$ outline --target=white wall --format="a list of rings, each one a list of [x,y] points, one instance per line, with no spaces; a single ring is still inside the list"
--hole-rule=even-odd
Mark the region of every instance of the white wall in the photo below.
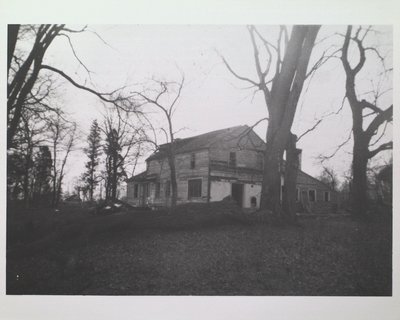
[[[211,181],[211,197],[210,201],[221,201],[226,197],[231,195],[231,182],[223,181]],[[253,184],[244,184],[243,194],[243,208],[251,208],[251,197],[256,197],[257,201],[257,209],[260,205],[261,191],[261,185]]]
[[[251,206],[251,197],[256,197],[257,201],[257,207],[258,209],[260,205],[261,193],[261,185],[251,184],[245,184],[244,187],[244,192],[243,207],[246,208],[250,208]]]
[[[224,199],[226,197],[231,195],[231,184],[230,182],[220,181],[211,181],[211,186],[210,201],[220,201]]]

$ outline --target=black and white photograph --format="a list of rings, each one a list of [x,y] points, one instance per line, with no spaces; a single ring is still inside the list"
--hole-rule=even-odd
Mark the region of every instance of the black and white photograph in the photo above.
[[[53,24],[10,21],[5,24],[6,44],[7,112],[3,153],[5,174],[4,293],[7,299],[51,299],[67,296],[82,302],[89,296],[95,299],[167,299],[208,298],[285,299],[296,297],[391,299],[394,295],[394,163],[394,26],[389,23],[325,23],[259,23],[259,19],[249,23],[206,24],[140,23],[58,23]],[[395,313],[388,312],[388,319],[395,319]]]

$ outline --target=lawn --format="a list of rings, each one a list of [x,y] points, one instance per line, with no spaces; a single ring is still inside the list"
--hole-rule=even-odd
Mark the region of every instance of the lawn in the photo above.
[[[91,216],[85,209],[64,207],[57,215],[52,210],[18,211],[8,213],[7,254],[7,294],[68,294],[91,295],[311,295],[371,295],[386,296],[392,293],[392,248],[391,219],[389,215],[380,215],[365,224],[346,216],[301,218],[298,226],[275,226],[244,217],[234,209],[230,210],[219,206],[204,206],[199,210],[188,207],[172,212],[145,211],[141,212],[128,211],[117,214],[104,216]]]

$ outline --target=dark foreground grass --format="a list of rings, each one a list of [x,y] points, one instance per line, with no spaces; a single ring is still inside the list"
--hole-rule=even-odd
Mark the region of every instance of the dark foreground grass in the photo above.
[[[232,210],[215,207],[203,207],[200,213],[187,207],[173,213],[161,212],[128,212],[117,215],[98,217],[89,216],[79,209],[74,209],[72,215],[66,217],[67,211],[58,216],[42,212],[44,224],[40,228],[35,225],[30,232],[25,231],[17,238],[18,230],[25,230],[17,222],[25,219],[9,218],[8,231],[7,276],[7,294],[74,294],[97,295],[340,295],[363,295],[380,296],[391,295],[392,270],[391,233],[391,218],[383,217],[364,223],[353,221],[348,217],[300,220],[300,226],[280,227],[257,223],[249,223]]]

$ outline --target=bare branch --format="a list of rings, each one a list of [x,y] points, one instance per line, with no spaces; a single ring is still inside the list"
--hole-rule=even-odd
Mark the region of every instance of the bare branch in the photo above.
[[[85,69],[88,74],[90,79],[91,79],[91,73],[92,73],[81,60],[78,56],[75,50],[71,40],[69,36],[65,34],[61,33],[59,35],[67,38],[68,42],[74,56],[82,67]]]
[[[270,69],[271,64],[272,60],[272,56],[271,52],[269,48],[270,44],[261,36],[254,26],[249,26],[248,28],[253,48],[254,53],[254,57],[256,68],[257,73],[259,78],[259,84],[258,86],[264,93],[267,105],[269,105],[271,98],[271,94],[266,84],[266,77]],[[264,72],[261,70],[261,66],[258,48],[254,35],[254,31],[263,42],[269,55],[268,62],[266,68]]]
[[[278,50],[278,48],[264,38],[257,29],[253,26],[251,26],[252,29],[257,35],[258,36],[265,46],[267,48],[271,47],[272,48],[276,51]],[[287,37],[287,32],[286,34],[286,39]]]
[[[258,126],[261,122],[265,121],[269,121],[269,120],[268,116],[257,121],[252,125],[250,126],[245,130],[237,137],[232,138],[234,139],[239,138],[237,144],[239,147],[241,142],[256,126]]]
[[[78,88],[89,92],[95,95],[105,102],[107,102],[115,104],[117,101],[117,99],[111,99],[104,97],[106,96],[110,96],[113,94],[111,93],[100,93],[92,89],[77,83],[70,77],[62,71],[56,68],[47,65],[43,65],[42,64],[41,69],[46,69],[54,72],[57,73],[67,80],[73,85]]]
[[[380,152],[386,150],[391,150],[393,147],[393,143],[391,140],[390,142],[384,143],[377,148],[373,150],[369,151],[368,157],[371,158],[373,157]]]
[[[87,28],[87,25],[85,25],[82,29],[78,30],[75,30],[68,28],[63,27],[62,30],[72,33],[80,33],[84,32]]]
[[[337,49],[332,53],[328,55],[326,54],[327,50],[324,51],[321,56],[317,61],[311,68],[307,74],[306,73],[306,78],[307,78],[319,68],[328,61],[333,58],[339,58],[336,54],[341,51],[341,49]]]
[[[374,142],[370,143],[369,147],[371,147],[375,145],[382,139],[386,132],[387,127],[389,122],[385,122],[385,124],[381,134],[380,135]]]
[[[366,108],[370,109],[376,113],[382,113],[383,111],[383,110],[379,108],[375,105],[363,99],[364,100],[361,100],[360,104],[362,108]]]
[[[370,137],[372,137],[378,129],[380,125],[384,123],[384,122],[388,122],[392,121],[393,113],[393,105],[390,106],[390,107],[380,113],[374,118],[365,131],[365,134]]]
[[[182,77],[181,81],[178,86],[178,91],[172,103],[171,102],[169,113],[171,117],[174,113],[174,111],[177,109],[173,109],[177,101],[180,97],[182,90],[182,89],[184,85],[185,78],[183,74],[182,73]]]
[[[260,86],[260,84],[248,78],[244,77],[241,76],[236,73],[229,64],[226,60],[221,54],[220,56],[223,62],[227,68],[234,76],[240,80],[245,81],[250,83],[254,86],[259,88]]]
[[[342,149],[342,147],[346,145],[350,140],[352,136],[352,130],[351,132],[350,130],[349,135],[346,140],[337,146],[333,153],[327,156],[320,155],[319,158],[321,162],[323,162],[332,158],[336,155],[338,151]]]
[[[307,134],[315,130],[318,126],[323,120],[324,119],[319,119],[312,127],[308,129],[297,138],[297,142],[303,137]]]

